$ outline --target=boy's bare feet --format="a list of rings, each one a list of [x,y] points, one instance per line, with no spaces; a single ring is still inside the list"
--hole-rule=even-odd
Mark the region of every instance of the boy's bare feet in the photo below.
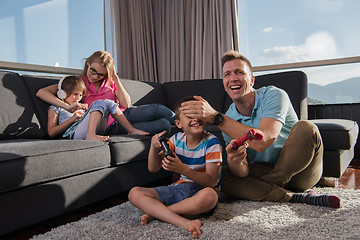
[[[86,136],[86,140],[94,140],[104,142],[108,140],[109,138],[109,136],[94,135],[88,134]]]
[[[134,129],[128,132],[128,134],[141,135],[148,135],[151,133],[147,132],[134,128]]]
[[[143,226],[147,224],[154,219],[153,217],[147,214],[143,214],[141,217],[141,225],[143,225]]]
[[[196,219],[196,220],[191,221],[191,224],[188,230],[192,235],[195,238],[199,238],[201,234],[201,232],[200,227],[201,229],[202,224],[200,220]]]

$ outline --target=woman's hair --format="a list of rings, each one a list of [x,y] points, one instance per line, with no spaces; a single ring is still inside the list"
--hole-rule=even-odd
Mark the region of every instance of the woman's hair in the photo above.
[[[102,65],[107,71],[107,76],[110,76],[110,80],[114,73],[114,60],[110,53],[105,51],[95,51],[90,57],[86,58],[86,60],[82,74],[86,76],[87,74],[88,68],[88,64],[90,64],[94,62],[96,62]]]
[[[253,72],[252,66],[249,60],[244,56],[238,52],[233,50],[230,51],[226,52],[225,52],[221,60],[222,66],[223,67],[226,62],[234,60],[241,60],[245,62],[247,64],[251,71],[251,75]]]
[[[179,109],[180,109],[182,103],[190,101],[196,101],[196,99],[192,96],[186,96],[177,101],[174,107],[175,117],[178,121],[180,118],[180,113],[181,113]]]
[[[68,76],[63,79],[61,84],[61,88],[66,94],[68,96],[73,92],[76,87],[81,87],[83,90],[83,96],[84,96],[87,90],[86,86],[82,79],[80,77],[76,76]]]

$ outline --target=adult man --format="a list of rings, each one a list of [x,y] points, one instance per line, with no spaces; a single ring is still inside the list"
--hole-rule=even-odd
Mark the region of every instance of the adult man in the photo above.
[[[227,145],[228,166],[223,168],[222,185],[222,191],[239,199],[262,201],[295,202],[339,208],[340,200],[337,196],[317,195],[313,190],[302,193],[296,193],[292,192],[302,192],[314,186],[319,180],[322,174],[322,165],[323,147],[320,134],[316,126],[308,121],[299,121],[288,97],[285,91],[273,86],[264,87],[256,90],[253,87],[255,79],[250,61],[239,53],[235,51],[229,51],[222,57],[223,75],[223,83],[225,90],[233,101],[225,116],[212,108],[207,101],[200,97],[196,97],[199,101],[188,102],[183,104],[181,110],[184,114],[194,118],[201,118],[218,126],[223,133]],[[230,140],[240,138],[252,127],[264,135],[262,140],[253,141],[237,150],[232,150]],[[244,166],[248,169],[244,172]]]

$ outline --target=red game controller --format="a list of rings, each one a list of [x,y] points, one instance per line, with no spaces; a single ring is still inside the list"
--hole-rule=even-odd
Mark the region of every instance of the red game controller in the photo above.
[[[233,143],[232,148],[233,150],[237,150],[240,146],[246,142],[248,142],[254,139],[257,140],[261,140],[263,137],[263,135],[255,130],[256,129],[250,129],[244,136],[234,142]]]

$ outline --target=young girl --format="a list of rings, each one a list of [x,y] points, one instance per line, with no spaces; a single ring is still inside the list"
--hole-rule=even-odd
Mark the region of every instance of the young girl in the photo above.
[[[106,141],[110,138],[107,136],[97,135],[104,133],[107,125],[107,121],[110,114],[130,134],[148,135],[149,133],[134,128],[129,122],[118,107],[118,104],[111,100],[105,99],[107,100],[98,100],[92,103],[87,112],[82,109],[76,110],[73,114],[62,108],[51,105],[48,112],[48,133],[50,137],[53,137],[59,135],[65,131],[65,132],[62,136],[67,138]],[[79,102],[85,94],[87,89],[83,81],[78,76],[68,76],[59,81],[57,96],[69,105],[78,104]]]
[[[172,123],[174,123],[175,115],[171,110],[164,106],[159,104],[151,104],[139,106],[131,106],[131,98],[121,83],[119,78],[115,71],[114,61],[111,55],[105,51],[97,51],[87,58],[85,64],[81,78],[84,82],[87,88],[87,92],[80,103],[66,104],[55,96],[57,89],[57,85],[55,84],[41,89],[37,92],[37,96],[48,103],[64,109],[70,112],[74,112],[80,109],[86,109],[86,104],[90,105],[95,101],[109,99],[114,101],[119,104],[120,109],[131,124],[136,128],[148,132],[152,135],[164,131],[170,132]],[[113,135],[126,133],[126,129],[120,124],[110,117],[107,129],[106,130],[106,135]]]

